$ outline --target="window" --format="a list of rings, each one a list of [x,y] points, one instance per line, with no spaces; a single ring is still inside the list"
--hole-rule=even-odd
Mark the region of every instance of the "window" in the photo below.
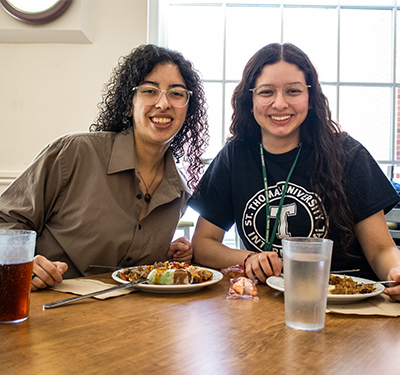
[[[230,99],[234,88],[240,79],[245,63],[261,47],[272,42],[292,42],[305,51],[318,69],[323,90],[329,101],[334,120],[339,122],[343,129],[363,144],[379,163],[389,178],[400,179],[400,30],[399,22],[400,0],[307,0],[199,1],[158,0],[158,28],[156,33],[151,30],[150,42],[178,50],[191,60],[202,75],[209,106],[210,132],[210,145],[206,158],[213,158],[224,143],[228,135],[231,115]]]
[[[273,42],[291,42],[304,50],[316,66],[323,90],[329,101],[333,119],[339,123],[343,129],[364,145],[378,162],[389,179],[400,180],[400,0],[248,0],[216,1],[150,0],[150,17],[149,42],[178,50],[191,60],[202,75],[209,107],[210,145],[205,157],[211,160],[222,147],[229,134],[231,114],[230,99],[247,61],[260,47]],[[233,227],[225,236],[224,243],[230,246],[239,247],[239,241]],[[196,222],[196,213],[189,209],[185,219]]]

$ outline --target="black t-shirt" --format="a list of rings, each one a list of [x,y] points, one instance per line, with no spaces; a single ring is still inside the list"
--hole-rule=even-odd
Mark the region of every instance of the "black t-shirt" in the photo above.
[[[259,144],[235,140],[231,140],[226,144],[208,168],[197,189],[188,204],[207,220],[226,231],[235,223],[242,242],[248,250],[260,252],[264,250],[266,228],[266,201],[264,187]],[[329,214],[323,206],[319,197],[313,190],[310,183],[310,167],[312,163],[312,151],[309,146],[303,145],[299,158],[288,185],[272,249],[282,258],[281,239],[287,237],[328,237],[329,221]],[[374,214],[383,209],[386,213],[400,200],[390,183],[368,151],[358,142],[349,136],[343,136],[343,143],[347,158],[345,169],[345,190],[353,211],[356,223]],[[270,234],[275,223],[275,219],[284,184],[298,151],[298,147],[284,154],[271,154],[264,150],[264,155],[267,171],[268,189],[271,215]],[[339,238],[332,238],[334,242],[331,270],[362,269],[356,276],[377,279],[369,265],[357,241],[345,253],[340,247]]]

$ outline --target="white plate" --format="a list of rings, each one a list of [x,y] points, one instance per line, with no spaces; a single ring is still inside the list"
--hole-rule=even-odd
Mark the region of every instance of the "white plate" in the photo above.
[[[337,295],[328,294],[327,301],[328,299],[328,304],[337,304],[352,303],[357,302],[361,300],[376,296],[382,293],[385,287],[381,284],[377,283],[376,285],[376,289],[371,293],[364,294],[344,295],[337,294]],[[272,276],[267,279],[267,285],[274,289],[279,291],[284,292],[284,280],[283,276],[276,277]],[[371,282],[371,280],[351,276],[354,281],[359,282]],[[335,275],[338,276],[343,277],[343,275]]]
[[[191,292],[196,291],[202,288],[219,282],[223,277],[222,273],[218,271],[212,269],[204,268],[212,272],[213,276],[212,280],[206,282],[194,284],[176,285],[166,285],[144,284],[139,284],[135,287],[142,291],[158,293],[178,293]],[[125,281],[117,275],[124,270],[124,268],[113,272],[112,277],[115,281],[122,283],[129,283],[129,281]],[[202,266],[197,268],[202,269]]]

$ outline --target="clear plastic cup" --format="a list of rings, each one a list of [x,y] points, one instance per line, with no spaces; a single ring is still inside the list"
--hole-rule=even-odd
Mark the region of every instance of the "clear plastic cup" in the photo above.
[[[291,328],[299,330],[307,330],[311,331],[323,329],[325,324],[325,314],[326,310],[333,241],[326,239],[299,237],[295,238],[282,239],[284,266],[284,285],[285,317],[286,325]]]
[[[29,315],[30,293],[33,265],[33,259],[35,250],[36,238],[36,232],[32,231],[18,230],[0,230],[0,323],[17,323],[26,320]]]

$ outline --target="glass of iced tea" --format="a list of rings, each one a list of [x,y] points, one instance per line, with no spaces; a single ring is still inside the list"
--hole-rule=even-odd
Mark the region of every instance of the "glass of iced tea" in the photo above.
[[[0,230],[0,323],[17,323],[26,320],[29,314],[30,294],[31,283],[33,268],[33,259],[35,250],[36,238],[36,232],[24,230]]]

